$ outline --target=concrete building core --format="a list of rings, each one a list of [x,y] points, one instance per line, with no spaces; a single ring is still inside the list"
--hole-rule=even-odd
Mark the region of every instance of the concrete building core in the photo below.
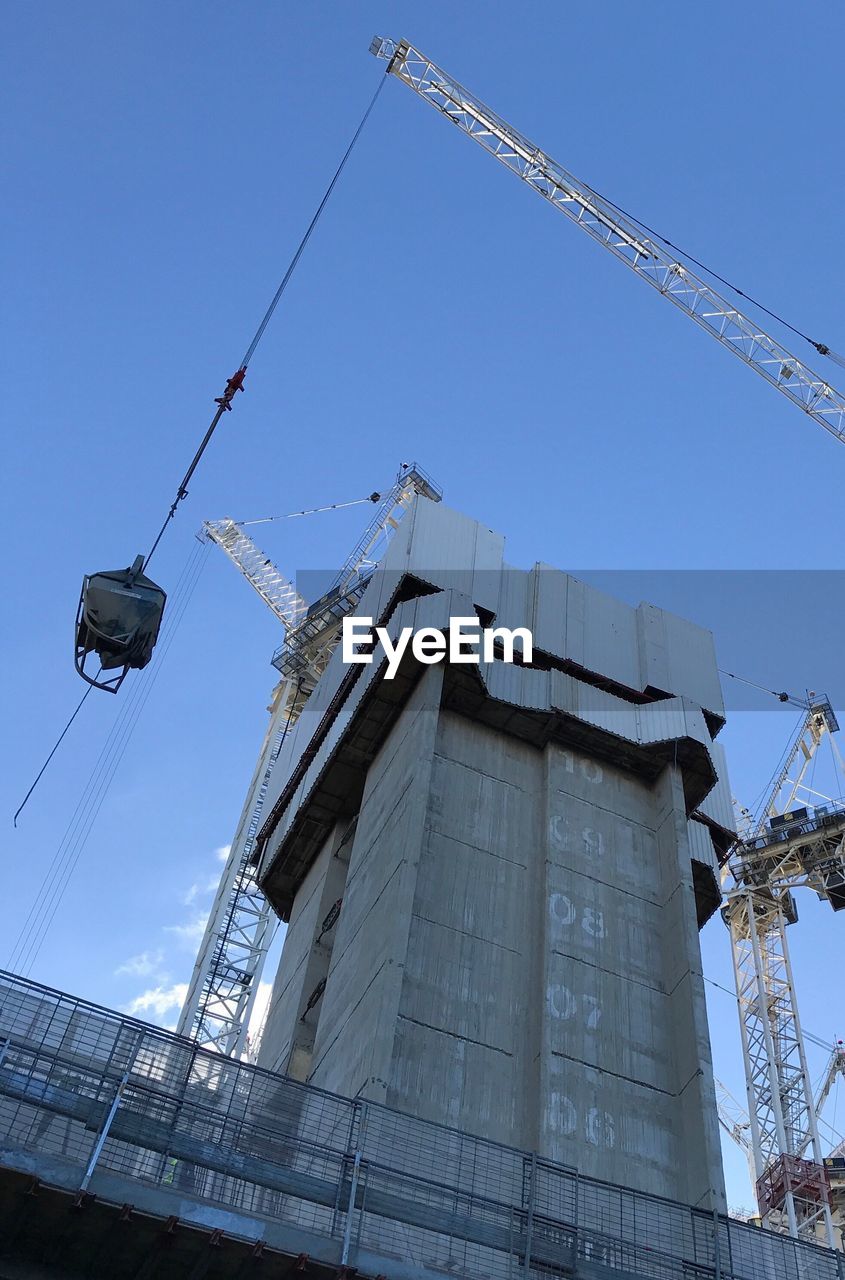
[[[370,1098],[420,1117],[526,1149],[595,1177],[715,1210],[725,1203],[698,930],[719,905],[718,861],[732,839],[732,811],[722,751],[713,740],[725,718],[711,635],[651,605],[631,607],[542,564],[526,571],[505,565],[503,538],[463,515],[420,498],[405,518],[356,613],[389,628],[434,626],[448,632],[450,617],[477,617],[484,626],[529,627],[534,642],[533,664],[423,665],[407,652],[395,680],[383,679],[383,664],[345,665],[338,650],[286,742],[273,773],[259,842],[261,887],[288,928],[262,1044],[259,1064],[348,1096]]]

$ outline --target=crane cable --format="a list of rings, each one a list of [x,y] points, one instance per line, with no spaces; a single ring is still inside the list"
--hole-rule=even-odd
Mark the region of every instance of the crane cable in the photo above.
[[[224,413],[231,410],[236,392],[244,390],[244,381],[250,361],[285,290],[372,111],[385,83],[386,74],[381,80],[305,232],[236,372],[228,379],[222,395],[216,398],[217,410],[181,482],[162,526],[143,564],[146,569],[180,503],[187,495],[190,481]]]
[[[765,305],[663,235],[593,187],[587,189],[618,213],[695,265],[709,276],[725,286],[811,345],[818,352],[845,370],[845,358],[833,350],[826,344],[812,338],[802,330],[792,324],[779,314]]]
[[[17,827],[17,819],[47,768],[94,686],[90,684],[84,693],[40,769],[15,813],[13,817],[13,827]]]
[[[187,487],[224,413],[232,409],[232,402],[236,393],[244,390],[244,381],[249,363],[284,292],[373,109],[386,80],[385,74],[379,84],[295,253],[270,304],[267,309],[236,373],[229,378],[222,395],[216,398],[217,410],[178,488],[167,515],[144,561],[143,570],[147,567],[180,504],[188,494]],[[91,687],[88,688],[66,723],[14,816],[13,826],[22,811],[86,700]]]
[[[830,1053],[831,1047],[831,1042],[809,1031],[802,1027],[802,1036],[804,1040],[826,1050]],[[738,999],[736,991],[728,988],[721,983],[703,973],[701,975],[704,981],[728,996],[735,1001]]]
[[[798,706],[805,710],[809,709],[809,702],[798,698],[784,691],[776,691],[751,680],[721,668],[718,668],[721,674],[771,695],[776,698],[782,703]]]
[[[259,518],[237,521],[233,522],[240,528],[260,524],[273,522],[278,520],[289,519],[343,509],[367,503],[375,503],[379,501],[382,495],[376,491],[364,498],[322,506],[288,513]]]
[[[11,948],[6,967],[27,974],[35,961],[81,857],[95,821],[152,690],[192,597],[207,557],[207,546],[197,543],[194,547],[174,589],[171,609],[162,629],[161,643],[143,678],[136,681],[120,707],[67,826]]]

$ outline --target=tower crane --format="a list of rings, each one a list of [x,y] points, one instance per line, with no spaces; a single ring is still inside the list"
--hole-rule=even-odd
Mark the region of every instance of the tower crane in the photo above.
[[[721,1080],[714,1078],[719,1124],[729,1137],[743,1152],[748,1163],[751,1183],[754,1187],[756,1180],[756,1167],[751,1135],[751,1121],[748,1113]],[[845,1141],[838,1144],[824,1160],[824,1165],[831,1187],[831,1206],[834,1223],[841,1231],[845,1223]],[[815,1116],[819,1118],[838,1077],[845,1079],[845,1046],[840,1039],[832,1048],[829,1059],[814,1099]]]
[[[200,1046],[239,1057],[246,1048],[248,1029],[266,957],[274,934],[275,918],[257,882],[252,855],[270,778],[287,733],[298,718],[339,640],[342,620],[356,605],[392,534],[417,494],[439,502],[441,490],[417,464],[404,464],[386,495],[373,495],[380,506],[323,596],[309,606],[293,585],[255,544],[242,525],[230,519],[205,522],[199,536],[218,545],[285,627],[284,642],[272,659],[281,676],[270,706],[271,718],[211,909],[177,1025],[178,1033],[193,1038]]]
[[[827,697],[812,695],[805,716],[755,829],[735,845],[726,868],[726,899],[722,914],[730,933],[747,1092],[753,1176],[760,1213],[767,1226],[815,1241],[820,1231],[830,1246],[835,1247],[830,1205],[830,1186],[823,1160],[817,1122],[819,1100],[813,1099],[785,928],[798,919],[793,889],[809,886],[836,911],[845,909],[845,804],[794,805],[806,796],[819,796],[805,782],[807,771],[821,743],[839,730],[837,719]]]
[[[722,297],[681,258],[673,246],[568,172],[407,41],[376,37],[369,48],[376,57],[387,60],[387,72],[401,81],[544,198],[698,324],[841,442],[845,443],[845,397],[728,300]],[[807,338],[818,354],[840,361],[825,343]]]
[[[731,937],[745,1064],[756,1189],[764,1218],[794,1236],[815,1237],[820,1221],[829,1245],[834,1244],[829,1201],[784,928],[796,916],[792,888],[808,884],[837,910],[845,906],[845,810],[789,809],[804,784],[805,771],[823,737],[838,729],[829,701],[818,699],[810,703],[804,725],[754,836],[739,843],[730,865],[733,881],[724,911]],[[387,62],[387,72],[402,82],[699,325],[837,439],[845,444],[845,397],[698,275],[669,242],[576,178],[407,41],[375,37],[370,52]],[[807,338],[818,354],[841,362],[826,344]]]

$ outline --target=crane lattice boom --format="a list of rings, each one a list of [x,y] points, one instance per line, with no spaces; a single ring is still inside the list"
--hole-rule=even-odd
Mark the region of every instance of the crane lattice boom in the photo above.
[[[374,561],[378,559],[416,494],[439,502],[440,490],[416,464],[403,465],[369,525],[342,566],[327,595],[310,607],[290,582],[254,543],[243,527],[230,519],[205,522],[201,535],[217,543],[285,627],[285,643],[274,660],[284,678],[275,690],[269,725],[199,949],[177,1028],[180,1034],[193,1037],[201,1046],[238,1057],[246,1050],[249,1023],[266,957],[274,936],[276,919],[257,882],[252,855],[272,771],[290,727],[295,723],[338,642],[342,617],[355,606]]]
[[[644,227],[572,175],[406,41],[376,37],[370,51],[389,62],[387,70],[415,92],[613,254],[839,440],[845,443],[845,398],[789,350],[718,293],[661,243]]]
[[[828,1181],[823,1162],[817,1118],[844,1055],[834,1053],[825,1091],[813,1099],[787,941],[787,925],[798,919],[792,889],[810,887],[835,910],[845,909],[845,806],[832,803],[810,809],[791,807],[804,796],[817,796],[804,781],[821,743],[840,727],[828,698],[812,695],[805,717],[764,806],[762,820],[750,836],[737,842],[727,869],[730,879],[723,916],[730,930],[748,1101],[753,1173],[761,1214],[769,1225],[805,1239],[816,1240],[819,1228],[833,1247],[834,1243]]]
[[[289,630],[295,628],[304,618],[308,606],[296,589],[234,520],[227,518],[215,521],[206,521],[199,536],[213,541],[223,550],[276,616]]]

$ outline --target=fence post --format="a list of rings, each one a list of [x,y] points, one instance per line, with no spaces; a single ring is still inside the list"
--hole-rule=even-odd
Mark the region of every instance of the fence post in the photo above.
[[[82,1180],[80,1186],[81,1192],[86,1190],[108,1135],[115,1116],[120,1104],[121,1098],[129,1078],[129,1070],[127,1070],[121,1078],[92,1152]]]
[[[580,1176],[577,1167],[573,1171],[574,1216],[574,1239],[573,1243],[574,1255],[573,1261],[577,1270],[577,1260],[579,1255],[580,1233]]]
[[[537,1162],[536,1152],[531,1152],[528,1209],[526,1223],[526,1237],[524,1263],[526,1276],[530,1274],[534,1211]]]
[[[351,1241],[353,1216],[356,1205],[358,1187],[362,1162],[362,1149],[367,1119],[367,1105],[356,1099],[353,1103],[356,1116],[361,1117],[357,1126],[356,1147],[354,1154],[350,1191],[341,1257],[341,1266],[348,1265]]]
[[[722,1280],[721,1257],[720,1224],[720,1216],[717,1209],[714,1208],[713,1212],[714,1230],[714,1276],[715,1280]]]

